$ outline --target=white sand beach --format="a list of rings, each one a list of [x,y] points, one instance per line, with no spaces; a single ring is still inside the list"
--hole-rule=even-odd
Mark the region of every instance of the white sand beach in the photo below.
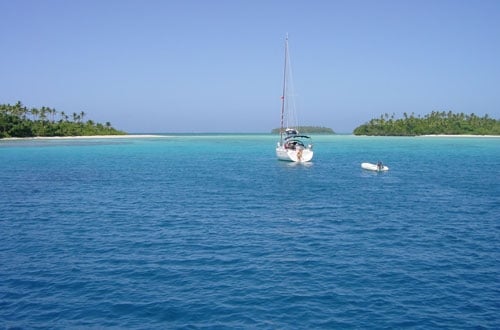
[[[500,138],[500,135],[473,135],[469,134],[457,135],[435,134],[437,135],[422,135],[417,137],[433,137],[460,138],[466,137],[469,138]]]
[[[19,140],[56,140],[89,139],[125,139],[148,138],[164,138],[169,137],[165,135],[143,134],[139,134],[137,135],[131,134],[129,135],[104,135],[82,136],[65,136],[43,137],[24,137],[20,138],[18,137],[4,138],[0,139],[0,141]]]

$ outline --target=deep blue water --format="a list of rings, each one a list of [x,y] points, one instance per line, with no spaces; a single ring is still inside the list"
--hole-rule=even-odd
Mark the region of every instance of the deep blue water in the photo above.
[[[344,136],[315,137],[315,159],[305,166],[274,160],[275,137],[268,135],[179,135],[168,138],[111,140],[0,141],[0,326],[7,328],[246,328],[291,329],[334,328],[453,328],[500,328],[500,138],[376,138]],[[391,168],[386,174],[362,171],[360,162],[380,160]]]

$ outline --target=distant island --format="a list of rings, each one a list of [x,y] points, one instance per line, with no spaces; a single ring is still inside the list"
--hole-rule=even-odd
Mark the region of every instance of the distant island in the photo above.
[[[54,109],[48,107],[36,108],[28,108],[18,101],[15,105],[5,104],[0,104],[0,138],[19,137],[43,137],[66,136],[82,136],[105,135],[126,135],[127,133],[117,130],[111,126],[110,121],[103,124],[89,120],[85,121],[85,112],[73,113],[69,115],[64,112],[59,112]]]
[[[331,128],[314,126],[299,126],[295,128],[302,134],[335,134],[335,133]],[[271,131],[272,134],[279,134],[280,132],[280,128],[276,128]]]
[[[395,114],[389,115],[387,113],[358,127],[353,131],[354,135],[385,136],[408,136],[431,135],[500,135],[500,120],[491,118],[487,115],[480,117],[474,114],[454,113],[450,111],[446,112],[433,111],[433,112],[422,117],[411,114],[404,113],[402,118],[396,119]]]

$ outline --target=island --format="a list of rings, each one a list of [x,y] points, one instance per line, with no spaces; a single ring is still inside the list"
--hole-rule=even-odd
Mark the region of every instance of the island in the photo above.
[[[295,128],[302,134],[335,134],[335,133],[331,128],[315,126],[299,126]],[[275,128],[270,132],[273,134],[279,134],[280,132],[280,128]]]
[[[403,118],[396,118],[394,114],[390,115],[386,113],[378,118],[373,119],[366,123],[354,129],[353,134],[356,135],[381,136],[409,136],[432,135],[500,135],[500,120],[491,118],[487,115],[481,117],[474,114],[454,113],[450,111],[434,111],[423,117],[405,113],[403,114]]]
[[[85,120],[85,112],[73,113],[70,115],[63,112],[59,112],[54,109],[49,107],[33,108],[28,108],[19,101],[15,105],[5,104],[0,104],[0,138],[25,137],[49,137],[110,135],[126,135],[127,133],[113,128],[110,122],[106,122],[105,124],[97,123],[91,120]]]

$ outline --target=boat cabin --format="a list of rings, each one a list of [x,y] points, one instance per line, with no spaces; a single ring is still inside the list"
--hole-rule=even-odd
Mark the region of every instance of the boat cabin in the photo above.
[[[285,142],[284,147],[287,149],[293,149],[291,150],[300,149],[305,149],[306,147],[306,146],[302,140],[303,139],[310,139],[310,137],[309,136],[301,135],[292,135],[294,136],[289,136],[285,138]],[[306,148],[311,148],[312,146],[310,143]]]

